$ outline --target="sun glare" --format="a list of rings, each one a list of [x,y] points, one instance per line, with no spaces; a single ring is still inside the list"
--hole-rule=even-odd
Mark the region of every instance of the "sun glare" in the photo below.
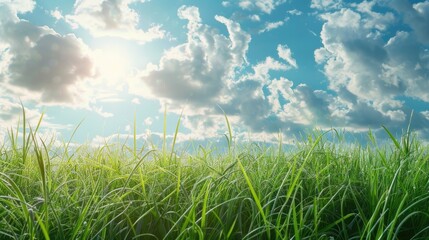
[[[95,58],[98,71],[102,78],[110,82],[124,81],[122,80],[129,75],[132,69],[131,59],[126,47],[122,47],[117,45],[105,45],[95,51]]]

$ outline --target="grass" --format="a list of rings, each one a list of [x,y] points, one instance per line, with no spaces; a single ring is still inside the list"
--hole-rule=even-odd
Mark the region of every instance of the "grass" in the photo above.
[[[70,152],[68,141],[62,149],[54,146],[53,141],[43,141],[37,134],[42,117],[35,128],[28,126],[24,110],[21,131],[11,129],[6,143],[0,146],[0,239],[327,239],[426,239],[429,234],[429,160],[428,147],[420,142],[409,131],[400,139],[396,139],[385,127],[386,135],[391,138],[392,145],[379,146],[374,136],[370,132],[367,146],[357,145],[349,146],[336,131],[311,133],[293,150],[285,151],[278,147],[262,147],[255,142],[239,148],[233,143],[231,127],[226,117],[228,151],[222,154],[213,147],[209,149],[200,147],[191,155],[177,155],[173,145],[169,147],[164,143],[159,151],[152,145],[137,149],[135,126],[133,143],[131,147],[123,143],[106,144],[96,149],[83,144]],[[327,134],[335,136],[328,141]],[[175,132],[177,136],[179,128],[179,122]]]

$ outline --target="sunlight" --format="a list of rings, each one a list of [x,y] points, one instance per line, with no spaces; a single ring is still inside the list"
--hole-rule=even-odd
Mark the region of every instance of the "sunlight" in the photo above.
[[[95,50],[95,59],[98,71],[101,77],[111,83],[122,82],[130,73],[132,69],[131,58],[127,48],[125,46],[110,44],[101,47]]]

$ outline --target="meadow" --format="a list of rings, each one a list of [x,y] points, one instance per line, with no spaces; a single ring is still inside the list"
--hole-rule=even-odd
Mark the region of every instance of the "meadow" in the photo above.
[[[369,132],[367,145],[351,144],[336,130],[325,131],[314,131],[298,141],[296,147],[285,150],[280,139],[278,145],[266,146],[255,143],[240,144],[234,143],[231,128],[226,117],[226,124],[228,148],[223,152],[214,145],[207,147],[198,146],[190,153],[175,149],[176,136],[168,145],[165,140],[161,147],[148,143],[141,147],[137,145],[135,126],[133,138],[130,143],[108,143],[96,148],[87,144],[71,147],[70,142],[65,142],[59,147],[55,145],[53,140],[42,140],[37,134],[42,117],[36,126],[29,126],[24,115],[19,128],[11,129],[5,142],[0,148],[0,239],[327,239],[429,239],[429,147],[417,139],[409,129],[399,139],[384,128],[391,144],[378,145],[376,138]]]

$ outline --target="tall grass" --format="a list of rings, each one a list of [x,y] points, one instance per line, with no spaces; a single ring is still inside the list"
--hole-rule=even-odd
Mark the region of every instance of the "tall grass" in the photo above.
[[[255,142],[242,147],[235,146],[231,129],[226,117],[228,152],[218,151],[213,147],[209,149],[200,147],[191,155],[176,155],[174,145],[168,147],[165,138],[161,150],[149,145],[138,150],[135,127],[132,147],[122,143],[108,144],[95,148],[86,145],[78,146],[71,155],[68,149],[70,142],[64,144],[65,149],[60,151],[51,141],[47,142],[38,137],[37,133],[42,117],[35,128],[28,125],[24,110],[21,131],[10,129],[6,145],[0,146],[0,239],[427,239],[429,235],[429,163],[428,146],[421,144],[409,130],[402,139],[396,139],[386,127],[386,135],[392,139],[392,145],[378,146],[374,136],[369,133],[367,146],[356,145],[350,146],[338,132],[332,135],[337,138],[328,140],[325,132],[313,132],[294,149],[286,152],[279,147],[262,147]],[[175,132],[176,136],[179,128],[179,122]]]

